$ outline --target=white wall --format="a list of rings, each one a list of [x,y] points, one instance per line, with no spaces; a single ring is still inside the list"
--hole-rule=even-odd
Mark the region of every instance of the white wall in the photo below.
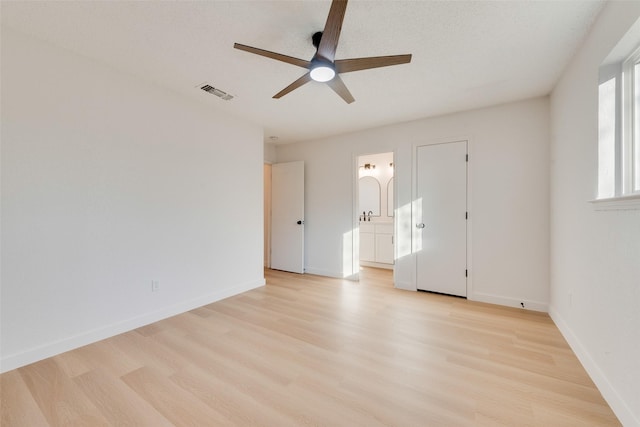
[[[268,164],[275,163],[277,154],[276,153],[276,145],[272,143],[264,143],[264,162]]]
[[[551,96],[551,300],[550,313],[595,382],[624,425],[640,425],[640,211],[596,211],[588,201],[597,196],[598,110],[598,67],[617,42],[640,15],[640,2],[608,2],[598,18],[588,38],[561,78]]]
[[[6,26],[2,28],[2,227],[1,350],[3,371],[55,354],[263,284],[262,248],[263,146],[262,129],[80,56],[11,31]],[[160,292],[151,293],[151,280],[159,280]]]
[[[354,158],[362,154],[389,151],[395,151],[395,175],[397,182],[396,206],[401,207],[411,203],[412,161],[413,144],[465,137],[470,140],[470,178],[472,189],[470,204],[470,225],[472,229],[470,280],[472,287],[469,298],[519,307],[522,300],[528,308],[546,310],[549,296],[548,280],[549,220],[549,142],[548,98],[539,98],[521,102],[410,122],[317,141],[277,146],[278,161],[304,160],[306,169],[305,231],[306,271],[313,273],[342,277],[356,272],[344,252],[346,238],[353,227],[353,219],[358,215],[353,209]],[[396,287],[412,289],[413,256],[408,255],[396,260]],[[410,213],[398,216],[397,247],[402,254],[410,244],[411,220]]]

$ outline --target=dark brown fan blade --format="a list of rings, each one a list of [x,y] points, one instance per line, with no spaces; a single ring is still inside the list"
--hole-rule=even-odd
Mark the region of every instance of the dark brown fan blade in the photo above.
[[[318,47],[317,54],[322,57],[332,62],[334,62],[336,50],[347,5],[347,0],[333,0],[330,9],[320,43]]]
[[[281,61],[287,63],[305,68],[309,68],[309,61],[304,60],[289,56],[253,47],[236,43],[234,43],[234,48],[262,56]]]
[[[289,93],[307,83],[311,81],[312,80],[309,73],[307,73],[301,77],[285,88],[272,97],[276,99],[277,99]]]
[[[354,102],[355,100],[349,91],[341,78],[336,74],[334,78],[326,83],[348,104]]]
[[[412,56],[410,53],[405,55],[384,56],[376,57],[370,57],[349,59],[339,60],[335,61],[335,68],[338,73],[344,73],[368,69],[390,66],[408,63],[411,61]]]

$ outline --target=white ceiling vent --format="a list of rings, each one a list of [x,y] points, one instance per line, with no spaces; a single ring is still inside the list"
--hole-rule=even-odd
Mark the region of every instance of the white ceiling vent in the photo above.
[[[227,93],[208,84],[204,83],[205,84],[199,85],[200,89],[201,89],[214,95],[226,101],[230,100],[234,98],[235,97]]]

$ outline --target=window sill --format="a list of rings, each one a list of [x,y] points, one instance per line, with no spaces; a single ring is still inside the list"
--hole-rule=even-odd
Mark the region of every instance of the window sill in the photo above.
[[[610,210],[640,210],[640,193],[636,193],[629,195],[621,196],[609,198],[597,199],[589,201],[593,205],[595,210],[605,211]]]

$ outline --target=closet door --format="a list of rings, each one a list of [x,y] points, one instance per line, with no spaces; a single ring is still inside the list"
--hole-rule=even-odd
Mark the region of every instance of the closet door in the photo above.
[[[467,239],[467,141],[458,141],[449,143],[418,146],[416,150],[416,160],[414,226],[414,251],[416,255],[416,289],[466,297]]]
[[[271,254],[271,268],[286,271],[304,274],[304,161],[272,164],[272,201]]]

